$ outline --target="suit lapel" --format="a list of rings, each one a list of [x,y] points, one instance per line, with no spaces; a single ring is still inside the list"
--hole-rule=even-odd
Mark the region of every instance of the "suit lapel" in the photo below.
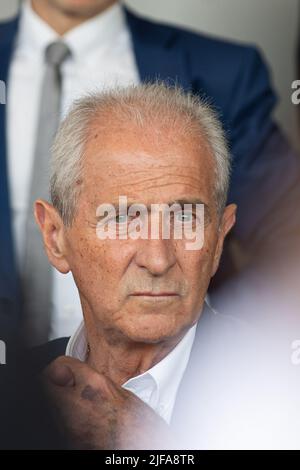
[[[153,81],[157,79],[173,84],[178,81],[182,87],[188,90],[191,84],[187,74],[186,66],[181,44],[178,40],[178,35],[175,29],[165,27],[152,23],[140,18],[133,14],[125,8],[125,13],[127,22],[132,39],[133,47],[140,78],[142,82]]]
[[[17,298],[19,289],[15,260],[14,255],[10,208],[8,180],[7,161],[6,128],[6,116],[7,106],[1,103],[0,108],[0,211],[1,215],[0,232],[0,296],[9,300],[15,302]],[[16,36],[18,25],[18,18],[5,24],[0,27],[0,80],[4,81],[6,85],[6,94],[7,96],[8,82],[7,84],[8,76],[9,66],[13,50],[14,40]]]
[[[129,29],[131,34],[136,61],[141,81],[151,81],[158,79],[172,83],[179,82],[181,86],[187,89],[191,86],[187,75],[183,52],[175,29],[162,27],[139,18],[125,8],[125,13]],[[6,105],[0,105],[0,210],[1,214],[0,235],[0,296],[11,299],[16,299],[19,289],[16,265],[14,255],[9,195],[7,165],[6,126]],[[13,48],[19,25],[19,17],[0,26],[0,79],[7,84],[9,66],[13,52]]]

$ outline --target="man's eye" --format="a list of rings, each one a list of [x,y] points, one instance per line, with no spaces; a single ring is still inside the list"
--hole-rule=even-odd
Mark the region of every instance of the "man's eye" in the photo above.
[[[128,215],[126,214],[120,214],[116,216],[115,220],[117,224],[123,224],[128,222]]]
[[[193,215],[192,213],[180,212],[179,211],[176,215],[176,218],[178,222],[185,223],[193,221],[194,216]]]

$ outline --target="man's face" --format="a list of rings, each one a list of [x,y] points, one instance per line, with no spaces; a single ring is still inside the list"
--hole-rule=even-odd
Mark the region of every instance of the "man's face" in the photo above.
[[[81,18],[89,18],[94,16],[103,11],[110,6],[117,2],[117,0],[39,0],[39,2],[43,1],[53,8],[56,9],[65,14]]]
[[[108,130],[92,131],[85,153],[82,187],[75,218],[71,228],[64,229],[65,260],[74,277],[79,290],[87,324],[97,325],[117,338],[121,336],[135,341],[154,342],[179,335],[196,322],[200,314],[210,279],[216,270],[224,236],[234,222],[234,209],[228,205],[220,227],[214,200],[214,166],[213,159],[203,140],[182,136],[177,129],[163,128],[158,124],[156,129],[141,129],[134,126],[117,126]],[[96,233],[97,221],[96,210],[101,203],[117,204],[120,195],[127,196],[128,203],[157,204],[180,200],[191,201],[202,201],[206,206],[204,246],[197,250],[186,250],[186,239],[162,239],[110,239],[100,240]],[[225,214],[228,220],[224,222]]]

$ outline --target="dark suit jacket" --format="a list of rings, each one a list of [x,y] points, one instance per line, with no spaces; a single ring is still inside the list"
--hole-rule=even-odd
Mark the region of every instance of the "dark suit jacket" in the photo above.
[[[17,358],[5,368],[0,369],[0,380],[1,395],[0,412],[0,448],[25,448],[38,449],[64,448],[69,447],[67,441],[60,431],[53,419],[54,412],[52,406],[49,406],[39,385],[38,379],[45,367],[58,357],[64,355],[69,338],[59,338],[26,352],[21,351]],[[221,370],[228,366],[225,352],[229,345],[236,351],[238,346],[243,343],[243,337],[248,330],[242,322],[215,312],[206,305],[198,323],[194,342],[187,368],[182,379],[175,403],[171,425],[175,433],[182,428],[186,436],[186,422],[193,417],[193,413],[199,406],[200,395],[199,390],[203,389],[207,381],[206,372],[206,365],[209,364],[210,370],[214,368],[213,362],[217,350],[221,352]],[[198,429],[197,422],[189,422],[189,426]],[[179,443],[184,438],[179,435]],[[201,389],[198,381],[201,377]]]
[[[254,448],[277,444],[279,448],[286,445],[287,440],[291,448],[299,448],[299,433],[294,431],[299,429],[299,370],[294,366],[287,370],[289,364],[286,346],[281,350],[271,348],[265,331],[261,337],[239,320],[214,312],[206,305],[197,326],[195,338],[189,360],[177,394],[170,425],[178,443],[177,447],[181,449],[234,448],[238,446]],[[22,353],[15,363],[15,367],[1,368],[3,382],[0,381],[1,398],[0,405],[0,448],[59,449],[70,448],[67,440],[61,431],[64,427],[55,423],[55,407],[49,406],[39,386],[37,379],[45,367],[57,357],[65,354],[68,338],[60,338],[32,350],[29,355]],[[284,367],[279,366],[280,361]]]
[[[300,196],[299,158],[290,148],[271,117],[276,101],[270,82],[267,68],[256,48],[240,45],[145,20],[125,10],[131,36],[137,65],[141,80],[145,81],[157,78],[174,83],[179,83],[183,88],[205,96],[217,110],[227,131],[233,158],[233,166],[229,200],[238,204],[238,219],[233,234],[251,258],[255,267],[275,259],[280,255],[293,250],[297,243],[300,224],[300,212],[297,207]],[[12,328],[19,323],[20,308],[19,283],[13,244],[7,172],[7,156],[5,131],[6,121],[4,104],[0,106],[0,297],[5,305],[5,312],[0,319],[0,329]],[[0,25],[0,79],[6,82],[18,26],[18,18]],[[223,280],[233,273],[233,266],[225,250],[218,280]]]

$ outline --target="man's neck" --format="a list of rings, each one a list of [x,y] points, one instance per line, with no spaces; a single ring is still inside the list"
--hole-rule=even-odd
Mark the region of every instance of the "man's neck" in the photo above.
[[[104,11],[115,3],[115,0],[108,0],[105,2],[103,2],[102,8],[98,8],[98,10],[89,13],[81,14],[77,14],[73,12],[67,11],[65,9],[59,8],[47,0],[31,0],[31,6],[34,12],[44,21],[55,31],[61,36],[62,36],[72,29],[90,19],[98,14],[103,13]]]
[[[89,348],[87,363],[101,373],[109,377],[115,383],[121,387],[126,381],[143,373],[150,369],[168,355],[171,351],[180,341],[183,337],[186,331],[183,332],[175,338],[158,343],[153,344],[122,340],[121,337],[112,339],[112,337],[106,338],[105,333],[98,330],[98,335],[89,334],[89,330],[95,332],[94,327],[91,329],[87,327],[87,332]]]

